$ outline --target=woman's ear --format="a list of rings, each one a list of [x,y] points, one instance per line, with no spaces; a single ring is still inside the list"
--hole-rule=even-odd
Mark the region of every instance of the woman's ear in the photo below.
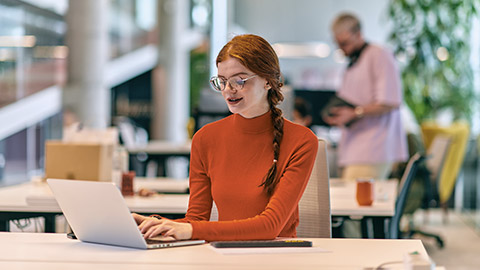
[[[267,81],[266,80],[264,87],[266,90],[270,90],[271,88],[271,86],[269,82]]]

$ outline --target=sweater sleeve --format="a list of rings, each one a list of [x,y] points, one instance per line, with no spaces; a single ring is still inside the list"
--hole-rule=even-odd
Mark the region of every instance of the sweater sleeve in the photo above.
[[[192,239],[203,239],[208,241],[229,240],[251,240],[272,239],[278,236],[290,217],[296,209],[309,179],[315,159],[318,146],[318,139],[311,133],[305,133],[303,138],[299,140],[298,145],[290,156],[286,166],[274,192],[267,205],[264,211],[255,217],[239,220],[211,222],[204,219],[197,218],[194,220],[188,217],[193,229]],[[199,199],[204,200],[209,198],[209,205],[205,201],[201,206],[193,208],[189,207],[189,212],[193,210],[198,211],[195,215],[205,217],[206,213],[205,208],[211,207],[211,194],[204,189],[197,188],[202,193],[190,199],[190,203],[198,204]],[[197,185],[207,188],[207,184],[203,183]],[[200,180],[194,180],[195,182],[204,182]]]

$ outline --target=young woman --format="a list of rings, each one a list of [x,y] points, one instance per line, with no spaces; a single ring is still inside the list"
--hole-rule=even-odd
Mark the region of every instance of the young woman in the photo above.
[[[276,237],[295,237],[298,223],[298,204],[308,181],[315,159],[318,142],[316,137],[309,129],[284,119],[281,110],[275,106],[284,99],[280,89],[282,85],[278,57],[268,42],[257,35],[241,35],[235,37],[223,47],[216,59],[218,75],[211,78],[212,87],[221,93],[233,115],[205,126],[193,136],[190,166],[190,198],[188,210],[184,219],[176,220],[149,217],[133,214],[140,229],[146,238],[161,234],[181,239],[202,239],[210,241],[227,240],[251,240],[272,239]],[[219,221],[209,221],[213,201],[217,205]]]

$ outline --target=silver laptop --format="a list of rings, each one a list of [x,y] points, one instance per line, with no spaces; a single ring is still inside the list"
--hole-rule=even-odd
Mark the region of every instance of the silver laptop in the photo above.
[[[144,249],[173,247],[180,246],[201,244],[206,242],[203,240],[188,240],[154,239],[146,241],[143,237],[135,221],[132,216],[120,191],[112,182],[101,182],[57,179],[47,179],[47,182],[75,235],[80,240],[86,242]]]

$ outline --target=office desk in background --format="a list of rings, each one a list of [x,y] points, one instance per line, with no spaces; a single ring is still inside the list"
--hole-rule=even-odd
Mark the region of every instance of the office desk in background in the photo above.
[[[348,181],[340,179],[330,179],[330,186],[331,212],[332,216],[338,216],[351,217],[355,219],[365,217],[392,217],[395,213],[395,205],[397,194],[398,181],[394,179],[382,181],[375,181],[375,200],[371,206],[359,206],[356,200],[356,181]]]
[[[0,269],[12,269],[33,266],[37,269],[157,269],[165,268],[176,269],[277,269],[363,269],[367,267],[374,268],[388,262],[402,262],[404,254],[416,251],[426,256],[428,255],[420,240],[387,240],[365,239],[307,239],[313,241],[315,247],[325,250],[326,252],[302,253],[253,254],[231,255],[220,254],[207,244],[203,245],[151,250],[142,250],[86,243],[68,239],[65,234],[5,233],[0,232]],[[403,263],[388,264],[389,269],[403,269]]]
[[[0,189],[0,231],[6,231],[10,220],[41,216],[45,218],[45,232],[55,232],[55,216],[62,213],[46,183],[39,181],[33,181],[23,184]],[[386,194],[382,197],[377,196],[377,199],[372,206],[358,206],[355,200],[355,186],[353,182],[344,182],[340,180],[332,179],[330,187],[331,211],[332,217],[344,217],[358,219],[375,217],[385,219],[391,218],[395,212],[395,204],[397,185],[396,180],[386,181],[380,181],[376,184],[377,194]],[[188,195],[161,194],[151,197],[143,197],[135,196],[125,198],[131,211],[143,214],[162,214],[173,218],[184,216],[188,207]],[[188,179],[178,180],[162,178],[135,178],[135,189],[147,188],[158,191],[173,193],[180,193],[188,187]]]
[[[184,157],[189,158],[191,150],[191,141],[181,143],[177,143],[160,140],[154,140],[145,145],[141,146],[128,147],[127,150],[129,154],[130,168],[136,171],[137,175],[146,176],[146,166],[151,161],[155,161],[158,166],[158,174],[161,176],[167,176],[167,167],[166,162],[169,157]]]
[[[55,232],[55,217],[62,213],[47,184],[38,179],[22,184],[8,187],[0,188],[0,231],[9,231],[9,221],[26,218],[41,217],[45,217],[45,232]],[[179,218],[185,215],[188,205],[189,194],[160,194],[149,197],[142,197],[138,196],[126,197],[126,202],[132,212],[148,215],[151,214],[161,214],[171,218]],[[135,178],[135,189],[146,188],[162,192],[175,193],[179,193],[186,192],[188,188],[188,179],[178,180],[162,178],[151,179],[143,178]]]
[[[398,180],[394,179],[375,181],[375,200],[371,206],[359,206],[356,200],[356,182],[347,180],[337,179],[330,179],[330,194],[332,222],[332,229],[334,236],[338,237],[340,232],[335,230],[346,219],[360,220],[362,225],[362,233],[365,238],[374,238],[374,236],[382,238],[387,235],[389,227],[388,225],[391,219],[395,214],[395,206],[397,195]],[[374,228],[373,223],[375,222],[385,225]]]

